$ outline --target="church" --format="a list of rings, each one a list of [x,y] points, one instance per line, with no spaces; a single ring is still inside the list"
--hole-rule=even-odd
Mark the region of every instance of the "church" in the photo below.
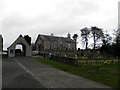
[[[76,44],[75,40],[71,39],[71,35],[69,34],[68,33],[67,37],[62,37],[54,36],[53,34],[49,35],[45,35],[39,34],[34,44],[35,48],[35,51],[48,51],[46,50],[51,51],[53,50],[57,51],[62,50],[60,51],[71,50],[76,50]],[[31,56],[32,54],[32,49],[33,47],[31,45],[31,37],[30,37],[27,35],[24,36],[24,38],[21,34],[7,49],[8,49],[8,56],[11,57],[20,56],[18,55],[23,56]],[[17,50],[16,47],[17,45],[21,45],[22,46],[22,50],[18,52],[18,48]]]
[[[68,33],[67,37],[62,37],[54,36],[53,34],[49,35],[45,35],[39,34],[35,42],[36,50],[40,51],[49,50],[76,50],[76,43],[72,38],[71,40],[71,35],[69,34]]]

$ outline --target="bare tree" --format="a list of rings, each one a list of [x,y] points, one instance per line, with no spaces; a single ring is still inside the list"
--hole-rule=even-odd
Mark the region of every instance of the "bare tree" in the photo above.
[[[93,47],[95,51],[96,47],[96,44],[98,40],[102,38],[104,34],[103,33],[102,29],[95,26],[90,28],[92,29],[91,30],[94,43],[94,47]]]
[[[85,43],[86,49],[88,48],[88,40],[90,33],[90,31],[87,27],[80,30],[81,31],[81,35],[83,43]]]
[[[79,34],[75,34],[74,33],[73,38],[75,42],[75,49],[76,47],[77,41],[78,35]]]

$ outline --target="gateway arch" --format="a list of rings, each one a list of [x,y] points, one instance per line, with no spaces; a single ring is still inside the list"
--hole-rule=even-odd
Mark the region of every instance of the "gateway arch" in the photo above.
[[[16,55],[16,49],[15,49],[17,44],[18,46],[19,44],[22,45],[23,50],[23,54],[20,55],[27,56],[31,56],[31,50],[32,52],[31,45],[29,45],[29,44],[21,34],[13,43],[10,47],[6,48],[8,49],[8,57],[15,57]]]

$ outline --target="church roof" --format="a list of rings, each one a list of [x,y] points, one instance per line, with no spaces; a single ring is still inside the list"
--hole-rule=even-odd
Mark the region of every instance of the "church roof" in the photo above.
[[[42,40],[55,41],[62,40],[62,41],[71,43],[75,43],[75,41],[69,38],[65,37],[60,37],[56,36],[44,35],[40,34],[39,33],[38,38],[44,39]],[[38,40],[37,38],[36,42]]]

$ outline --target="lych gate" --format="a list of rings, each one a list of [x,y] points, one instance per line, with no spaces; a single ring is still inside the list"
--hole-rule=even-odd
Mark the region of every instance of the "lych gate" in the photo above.
[[[14,57],[18,55],[27,56],[31,56],[31,47],[22,35],[20,35],[13,44],[9,47],[8,48],[8,57]],[[22,47],[22,52],[20,49],[16,49],[16,45],[21,45]]]
[[[26,48],[24,44],[20,43],[18,43],[15,47],[15,56],[26,56]]]

